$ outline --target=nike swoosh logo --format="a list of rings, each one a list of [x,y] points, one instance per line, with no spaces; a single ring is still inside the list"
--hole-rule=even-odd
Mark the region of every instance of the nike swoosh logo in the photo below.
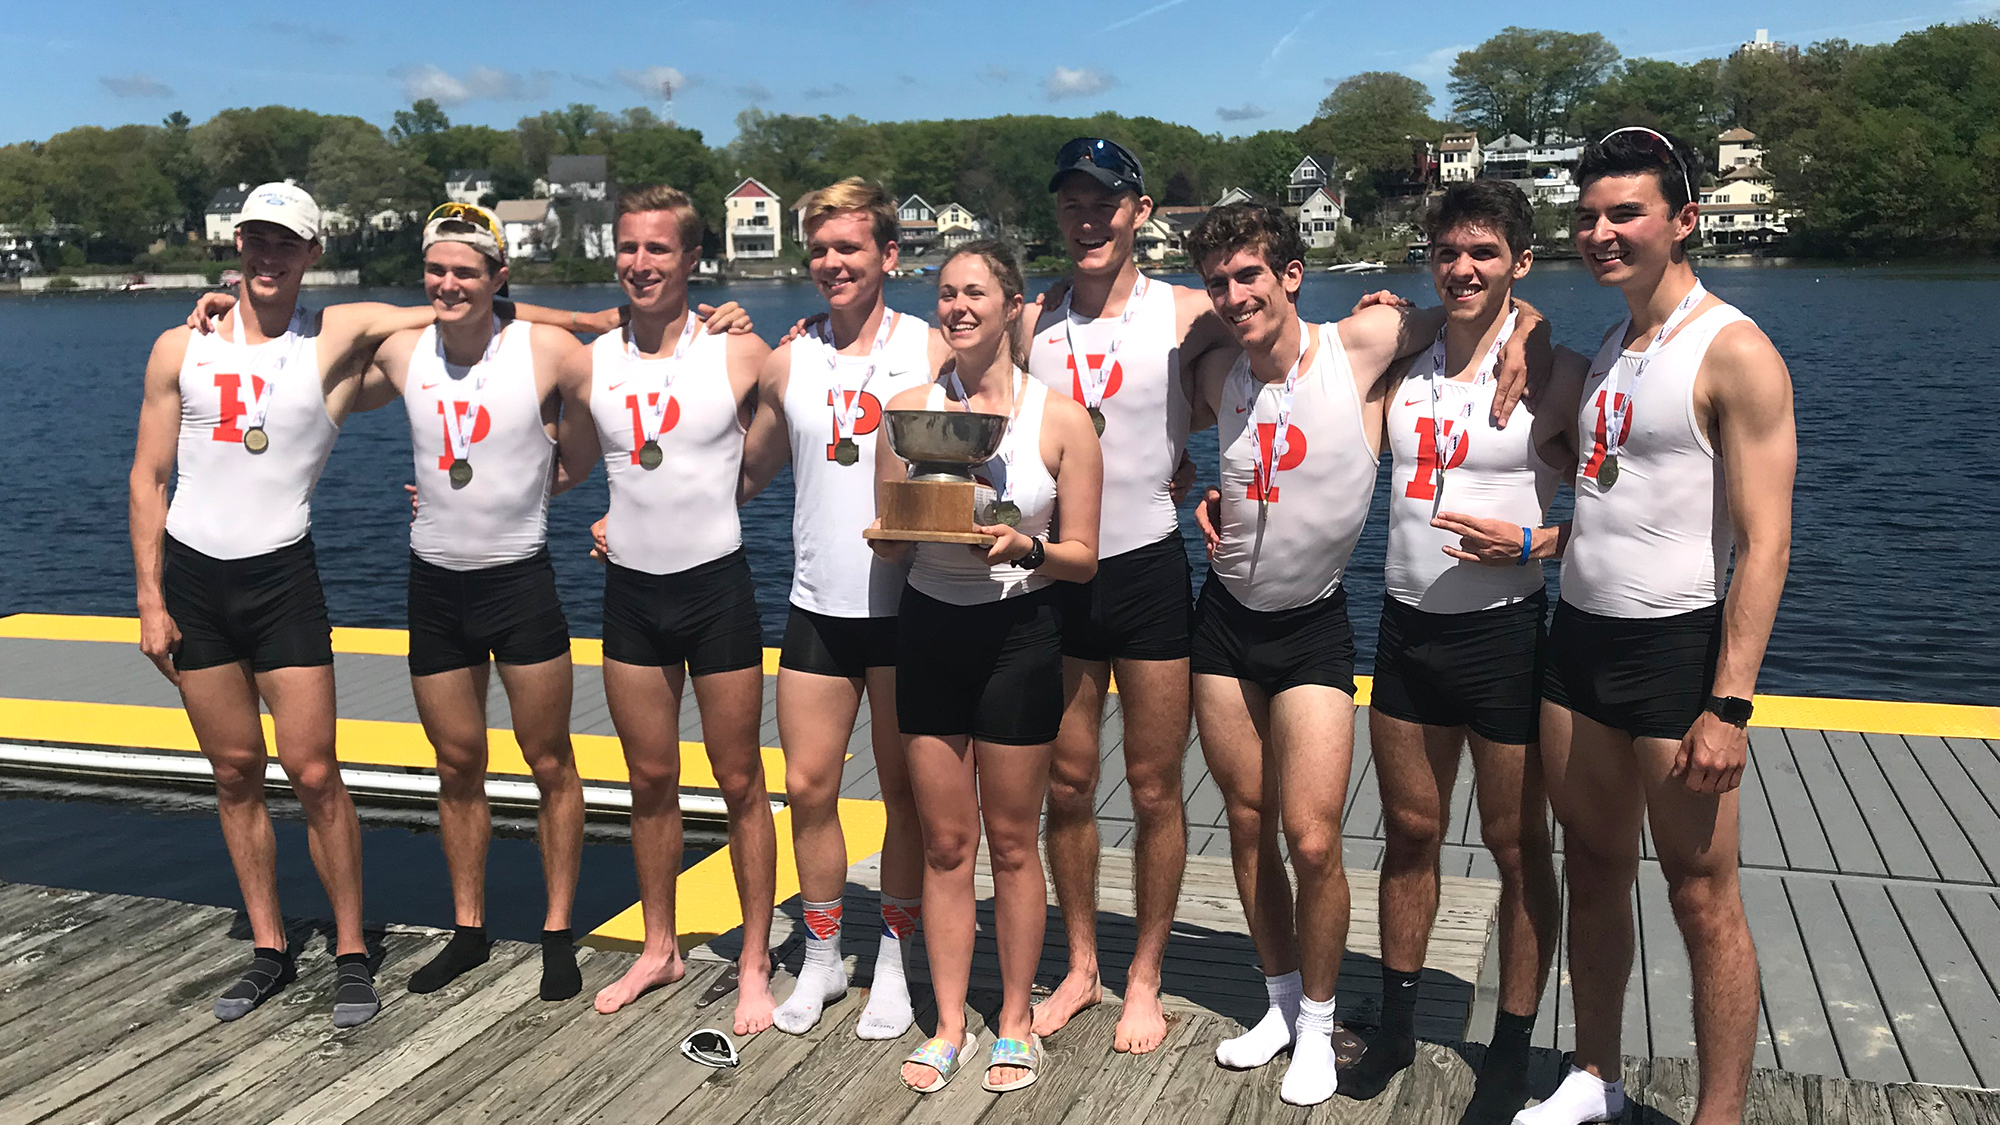
[[[1422,400],[1418,398],[1414,398],[1404,402],[1402,405],[1406,407],[1419,405]]]
[[[1059,334],[1046,338],[1046,343],[1055,344],[1063,342],[1064,337]]]
[[[627,381],[622,379],[620,382],[609,384],[607,387],[607,391],[615,391],[624,386]]]
[[[1247,413],[1247,408],[1240,406],[1235,408],[1235,414],[1243,414]]]
[[[421,384],[419,390],[429,390],[441,385],[436,382]]]

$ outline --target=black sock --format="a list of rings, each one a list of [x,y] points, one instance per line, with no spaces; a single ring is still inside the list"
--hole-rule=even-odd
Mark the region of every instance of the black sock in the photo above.
[[[1497,1014],[1492,1041],[1486,1052],[1477,1076],[1474,1093],[1459,1125],[1506,1125],[1526,1104],[1528,1093],[1527,1069],[1531,1052],[1531,1035],[1536,1019],[1536,1014],[1516,1015],[1503,1011]]]
[[[1340,1092],[1352,1098],[1368,1100],[1380,1094],[1397,1074],[1409,1066],[1414,1058],[1414,1014],[1420,972],[1405,973],[1389,969],[1383,968],[1383,995],[1381,1027],[1367,1041],[1367,1047],[1361,1058],[1338,1078]]]
[[[257,946],[253,951],[253,961],[241,978],[216,1000],[214,1010],[218,1018],[226,1021],[240,1018],[275,994],[297,976],[292,952]]]
[[[539,996],[546,1001],[559,1001],[573,998],[581,989],[581,978],[576,958],[571,929],[543,930],[541,939],[542,959],[542,976]]]
[[[413,973],[408,983],[408,991],[421,994],[438,991],[465,972],[486,962],[490,955],[490,947],[483,926],[458,926],[452,940],[432,960]]]
[[[372,970],[366,953],[339,954],[336,959],[336,986],[334,994],[333,1023],[336,1028],[351,1028],[365,1021],[380,1011],[380,1002],[374,987]]]

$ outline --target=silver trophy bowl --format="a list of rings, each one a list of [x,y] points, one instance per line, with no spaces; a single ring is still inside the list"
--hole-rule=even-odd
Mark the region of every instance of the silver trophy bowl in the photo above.
[[[910,465],[911,480],[948,482],[972,480],[971,468],[990,459],[1003,441],[1009,420],[1006,416],[953,410],[886,410],[883,415],[891,450]]]

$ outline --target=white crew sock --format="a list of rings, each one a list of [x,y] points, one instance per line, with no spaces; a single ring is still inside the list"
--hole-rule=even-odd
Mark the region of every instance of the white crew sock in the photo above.
[[[1295,970],[1285,974],[1264,977],[1271,1005],[1261,1021],[1242,1035],[1221,1041],[1216,1048],[1217,1062],[1224,1066],[1235,1069],[1250,1069],[1265,1065],[1292,1042],[1294,1025],[1298,1018],[1302,995],[1300,973]]]
[[[1319,1002],[1307,997],[1301,1000],[1291,1061],[1281,1083],[1280,1096],[1288,1104],[1304,1106],[1316,1105],[1333,1097],[1337,1087],[1336,1059],[1331,1040],[1336,1004],[1333,998]]]
[[[1555,1092],[1536,1106],[1522,1110],[1514,1118],[1515,1125],[1580,1125],[1584,1123],[1614,1121],[1623,1116],[1626,1101],[1621,1079],[1607,1082],[1572,1065]]]
[[[890,1040],[899,1038],[909,1030],[915,1016],[908,989],[906,967],[907,942],[914,939],[921,900],[883,895],[882,900],[883,925],[869,998],[857,1026],[857,1037],[866,1040]]]
[[[841,952],[840,933],[843,904],[839,900],[829,903],[803,903],[808,933],[804,962],[793,991],[773,1013],[773,1024],[787,1033],[802,1034],[812,1029],[819,1021],[825,1005],[842,997],[847,990],[848,980]]]

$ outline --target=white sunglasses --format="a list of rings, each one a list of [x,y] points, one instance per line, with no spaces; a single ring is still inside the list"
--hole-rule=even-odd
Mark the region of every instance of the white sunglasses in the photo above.
[[[1597,142],[1601,146],[1612,137],[1628,132],[1640,132],[1651,136],[1659,140],[1682,177],[1688,200],[1695,201],[1696,197],[1692,189],[1686,166],[1681,159],[1672,141],[1663,134],[1647,127],[1637,126],[1630,126],[1612,130]]]
[[[716,1029],[702,1028],[692,1033],[680,1044],[680,1052],[688,1059],[702,1065],[715,1068],[733,1068],[739,1066],[740,1060],[735,1046],[726,1034]]]

